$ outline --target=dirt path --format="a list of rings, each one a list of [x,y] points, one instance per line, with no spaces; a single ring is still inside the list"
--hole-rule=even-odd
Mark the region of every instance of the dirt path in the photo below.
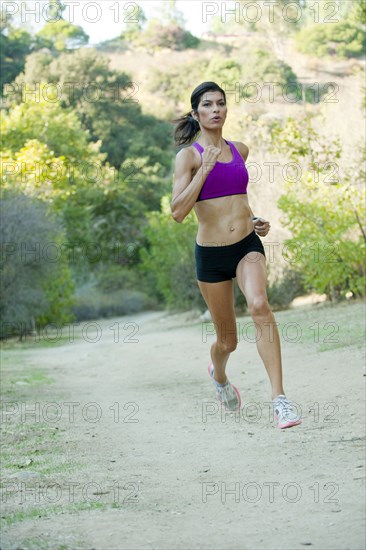
[[[146,313],[116,320],[99,322],[100,340],[92,343],[94,336],[91,324],[83,337],[57,347],[4,350],[3,355],[5,368],[3,419],[4,439],[5,454],[2,480],[4,528],[1,549],[84,549],[107,550],[178,549],[253,550],[302,549],[357,550],[365,547],[364,530],[364,353],[359,338],[360,320],[365,309],[361,303],[333,308],[322,307],[275,313],[280,326],[286,395],[302,406],[303,425],[280,432],[269,414],[270,384],[247,326],[250,317],[238,318],[240,341],[228,364],[228,376],[240,389],[245,406],[240,415],[225,415],[217,403],[207,372],[210,345],[213,340],[211,325],[160,312]],[[315,323],[323,329],[327,322],[336,326],[340,344],[324,343],[331,331],[328,324],[316,339]],[[24,377],[33,371],[51,377],[51,384],[31,384],[38,376]],[[35,409],[35,415],[22,416],[22,406]],[[296,335],[293,322],[301,326],[301,339],[295,343]],[[349,341],[350,325],[358,342]]]

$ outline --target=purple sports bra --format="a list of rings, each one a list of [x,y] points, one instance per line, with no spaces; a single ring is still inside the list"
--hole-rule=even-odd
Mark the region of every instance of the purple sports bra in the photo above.
[[[249,178],[248,172],[243,159],[234,144],[225,140],[230,146],[233,157],[229,163],[222,163],[217,161],[205,181],[198,197],[197,201],[237,194],[246,194]],[[201,156],[204,149],[197,141],[191,144],[198,150]]]

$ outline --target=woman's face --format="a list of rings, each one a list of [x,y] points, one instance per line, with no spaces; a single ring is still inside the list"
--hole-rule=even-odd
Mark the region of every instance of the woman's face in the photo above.
[[[198,107],[197,112],[192,111],[192,116],[200,123],[201,127],[209,129],[215,129],[222,128],[227,116],[227,107],[222,93],[218,91],[209,91],[202,94]]]

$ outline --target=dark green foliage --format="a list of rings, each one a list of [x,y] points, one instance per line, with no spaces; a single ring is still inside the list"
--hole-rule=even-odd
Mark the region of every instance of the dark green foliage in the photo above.
[[[142,113],[139,96],[139,85],[132,81],[131,77],[123,72],[110,69],[108,59],[93,49],[83,49],[70,53],[64,53],[53,60],[47,51],[31,55],[27,62],[24,73],[17,78],[16,82],[19,86],[43,81],[55,84],[55,93],[59,93],[62,106],[72,108],[80,119],[84,128],[90,132],[90,136],[93,141],[101,141],[101,151],[107,154],[106,160],[116,168],[120,167],[127,158],[146,157],[151,164],[159,163],[168,167],[171,157],[167,153],[171,140],[169,134],[170,126],[154,117]]]
[[[2,319],[3,338],[12,333],[18,334],[31,329],[39,322],[66,322],[72,319],[70,308],[72,301],[73,286],[65,256],[60,254],[63,232],[60,224],[43,203],[22,195],[7,192],[3,194],[0,204],[2,222],[0,232],[1,258],[0,264],[1,276],[0,314]]]
[[[144,273],[149,273],[152,278],[151,289],[155,289],[156,296],[162,295],[166,304],[169,308],[180,308],[203,307],[204,303],[197,284],[194,261],[194,245],[197,228],[196,218],[193,211],[188,215],[183,224],[179,224],[174,221],[169,210],[168,194],[162,200],[162,211],[148,214],[148,224],[144,229],[144,235],[146,239],[146,246],[139,251],[142,263],[140,267]]]
[[[235,84],[241,82],[241,69],[240,65],[236,59],[223,57],[222,55],[218,54],[213,56],[204,71],[205,76],[204,80],[217,82],[224,89],[232,90],[235,89]]]
[[[48,22],[37,34],[38,44],[37,43],[38,48],[46,47],[52,51],[59,52],[75,49],[83,46],[87,44],[89,40],[89,37],[81,27],[73,24],[61,18],[59,21]]]
[[[271,305],[275,309],[285,309],[289,306],[293,299],[306,293],[306,290],[300,272],[290,267],[287,267],[282,275],[281,279],[276,281],[268,287],[267,292],[268,298]]]
[[[324,23],[324,24],[319,23],[303,28],[296,36],[296,40],[297,46],[300,51],[309,55],[319,56],[334,56],[342,58],[358,57],[365,54],[366,42],[366,33],[364,28],[358,27],[346,20],[331,24]]]
[[[32,43],[32,36],[26,31],[19,28],[14,28],[9,24],[5,24],[4,21],[1,25],[0,42],[0,92],[3,96],[4,85],[13,81],[15,78],[24,68],[26,57],[30,52]]]
[[[275,96],[282,95],[287,85],[298,85],[297,77],[290,66],[286,63],[280,60],[269,50],[264,50],[258,47],[253,47],[248,51],[245,62],[242,69],[243,73],[242,84],[255,83],[262,87],[265,82],[275,83],[274,91]],[[257,92],[255,86],[248,86],[242,90],[244,97],[248,97],[255,96]]]
[[[159,93],[172,100],[176,104],[189,102],[189,90],[193,89],[199,81],[216,81],[223,89],[230,90],[240,89],[244,98],[256,96],[256,87],[248,84],[255,83],[259,87],[263,87],[265,82],[277,84],[274,88],[275,97],[282,95],[289,85],[288,93],[292,96],[294,89],[300,93],[296,100],[301,101],[301,89],[296,75],[290,66],[277,58],[272,52],[264,50],[260,46],[250,47],[245,50],[245,62],[240,64],[236,58],[224,56],[221,52],[213,55],[210,60],[203,58],[188,62],[168,71],[155,68],[151,71],[148,86],[150,91]],[[185,87],[181,85],[181,74],[185,75]],[[314,94],[309,93],[305,99],[311,99]]]
[[[186,105],[190,98],[190,91],[195,88],[198,82],[205,80],[204,76],[209,62],[207,59],[200,58],[180,65],[168,71],[153,67],[149,75],[148,86],[149,90],[160,94],[164,97],[173,100],[176,104],[183,101]],[[182,86],[182,74],[185,75],[184,81],[186,85]]]
[[[285,182],[285,192],[278,201],[278,205],[285,215],[282,221],[291,230],[292,238],[284,240],[289,252],[289,260],[296,271],[300,271],[305,289],[326,294],[332,300],[338,300],[350,292],[359,297],[364,296],[366,276],[364,262],[366,240],[361,220],[365,220],[365,198],[364,185],[355,176],[364,162],[363,158],[359,158],[358,165],[346,172],[341,181],[330,181],[329,172],[329,163],[341,157],[342,147],[338,139],[332,140],[316,131],[309,116],[301,120],[290,119],[283,125],[272,129],[273,146],[274,150],[286,149],[288,156],[293,160],[304,167],[300,182]],[[314,178],[314,166],[319,167]]]

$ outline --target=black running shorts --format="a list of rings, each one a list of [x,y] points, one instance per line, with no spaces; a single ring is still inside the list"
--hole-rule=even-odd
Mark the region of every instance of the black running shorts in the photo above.
[[[254,230],[241,240],[233,244],[224,246],[203,246],[195,242],[196,275],[198,280],[204,282],[219,282],[229,280],[236,277],[236,269],[238,264],[243,257],[250,252],[254,251],[265,256],[263,244]],[[257,261],[259,257],[250,261],[252,262]]]

